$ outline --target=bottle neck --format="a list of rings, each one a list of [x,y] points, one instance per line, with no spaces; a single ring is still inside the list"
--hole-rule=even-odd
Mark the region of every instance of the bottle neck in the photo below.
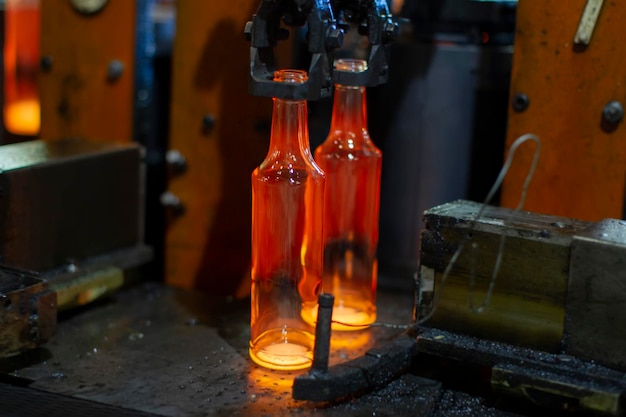
[[[274,98],[272,124],[270,144],[270,153],[278,151],[282,153],[290,153],[296,155],[310,155],[307,109],[307,104],[306,100],[289,100]]]
[[[367,129],[367,117],[366,98],[365,87],[335,85],[334,102],[331,126],[331,130],[342,130],[353,131]]]

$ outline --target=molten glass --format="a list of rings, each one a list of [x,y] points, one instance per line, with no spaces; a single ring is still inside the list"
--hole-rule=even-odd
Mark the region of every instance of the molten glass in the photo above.
[[[326,183],[324,217],[324,262],[323,291],[335,295],[332,328],[336,330],[358,330],[374,322],[376,318],[376,308],[378,223],[380,196],[380,182],[382,155],[379,149],[371,142],[367,128],[366,96],[364,87],[344,85],[336,85],[331,129],[328,138],[315,152],[315,159],[326,175]],[[361,72],[366,70],[367,64],[362,60],[337,60],[336,69],[342,71]],[[316,322],[317,308],[311,308],[303,311],[303,316],[308,323]]]
[[[323,266],[323,237],[322,233],[324,186],[324,174],[316,164],[310,152],[306,101],[274,98],[272,129],[269,151],[265,159],[252,174],[252,198],[251,335],[249,352],[253,361],[264,367],[280,370],[304,369],[311,365],[314,337],[309,325],[303,321],[300,314],[302,309],[315,304],[320,291]],[[297,83],[305,82],[307,78],[305,71],[283,70],[276,72],[275,81]]]
[[[7,131],[20,135],[38,135],[40,128],[40,109],[37,79],[39,64],[40,21],[39,0],[7,0],[5,8],[4,82],[4,124]]]

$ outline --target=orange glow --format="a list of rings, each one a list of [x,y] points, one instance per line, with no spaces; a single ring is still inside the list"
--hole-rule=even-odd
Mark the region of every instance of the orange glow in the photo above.
[[[324,143],[315,150],[315,159],[326,175],[324,218],[324,269],[322,290],[335,296],[332,330],[359,330],[375,321],[376,315],[376,303],[378,223],[380,199],[380,181],[382,162],[382,153],[371,140],[367,128],[367,111],[365,87],[336,84],[330,132]],[[359,73],[367,70],[367,63],[362,60],[345,59],[336,61],[337,70]],[[303,318],[310,323],[314,323],[317,312],[315,308],[303,312]]]
[[[404,0],[393,0],[392,3],[391,8],[391,12],[394,14],[398,14],[401,12],[404,5]]]
[[[40,20],[39,0],[7,0],[5,8],[4,87],[4,123],[7,131],[17,134],[30,135],[38,135],[40,128],[40,108],[37,78],[39,63]]]
[[[354,359],[349,355],[352,354],[356,357],[364,354],[367,349],[371,348],[374,342],[374,339],[370,331],[362,331],[360,332],[334,332],[331,336],[331,349],[334,355],[339,356],[346,351],[345,353],[348,359]]]
[[[10,132],[20,135],[34,135],[38,133],[40,128],[40,102],[36,99],[26,99],[5,104],[4,113],[4,118],[5,128]]]
[[[355,297],[344,293],[342,297],[336,303],[333,308],[332,322],[331,327],[334,330],[349,331],[356,331],[365,329],[376,320],[376,310],[374,304],[369,300],[362,297]],[[303,309],[302,314],[303,319],[308,323],[313,325],[317,322],[318,306]]]
[[[309,333],[296,329],[285,329],[281,330],[277,329],[269,330],[251,342],[249,351],[251,359],[257,364],[266,368],[277,370],[294,370],[305,369],[311,366],[312,360],[312,351],[314,340],[313,336]]]
[[[277,394],[287,391],[290,391],[292,387],[294,378],[303,372],[294,373],[288,372],[276,372],[261,368],[254,367],[247,373],[249,383],[251,388],[267,390]]]
[[[300,317],[302,303],[315,303],[320,292],[323,260],[322,212],[323,208],[324,174],[314,162],[310,153],[308,129],[306,100],[287,100],[275,98],[269,151],[265,159],[252,174],[252,235],[250,356],[254,362],[264,367],[277,370],[292,370],[308,368],[311,364],[313,341],[312,329]],[[277,82],[306,82],[306,73],[302,71],[283,70],[277,72]]]

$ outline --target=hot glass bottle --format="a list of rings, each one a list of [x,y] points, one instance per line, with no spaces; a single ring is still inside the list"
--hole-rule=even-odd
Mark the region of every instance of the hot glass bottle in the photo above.
[[[324,217],[324,260],[323,291],[335,295],[332,328],[336,330],[358,330],[374,322],[376,318],[377,263],[376,254],[378,239],[378,226],[382,156],[380,150],[371,142],[367,127],[366,96],[365,87],[336,84],[335,89],[333,110],[330,133],[325,142],[315,150],[315,160],[326,175],[326,183]],[[337,60],[336,70],[352,72],[363,72],[368,68],[365,60]],[[314,308],[303,312],[303,317],[310,323],[315,322],[317,312]]]
[[[265,159],[252,174],[251,336],[249,352],[253,361],[264,367],[280,370],[304,369],[311,365],[314,340],[312,329],[301,317],[301,310],[317,304],[317,297],[321,289],[323,265],[323,237],[322,230],[325,175],[312,158],[309,142],[306,100],[290,100],[274,98],[271,136],[269,150]],[[275,73],[274,81],[289,83],[304,83],[308,77],[305,71],[280,70]]]
[[[40,62],[40,0],[6,0],[5,4],[4,53],[4,99],[3,118],[5,127],[8,132],[18,135],[37,135],[40,130],[40,103],[37,79]]]

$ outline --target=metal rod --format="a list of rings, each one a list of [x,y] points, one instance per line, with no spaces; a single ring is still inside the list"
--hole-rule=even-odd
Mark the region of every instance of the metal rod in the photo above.
[[[330,345],[331,326],[334,298],[332,294],[321,293],[318,298],[318,311],[315,335],[314,353],[311,371],[328,373]]]

